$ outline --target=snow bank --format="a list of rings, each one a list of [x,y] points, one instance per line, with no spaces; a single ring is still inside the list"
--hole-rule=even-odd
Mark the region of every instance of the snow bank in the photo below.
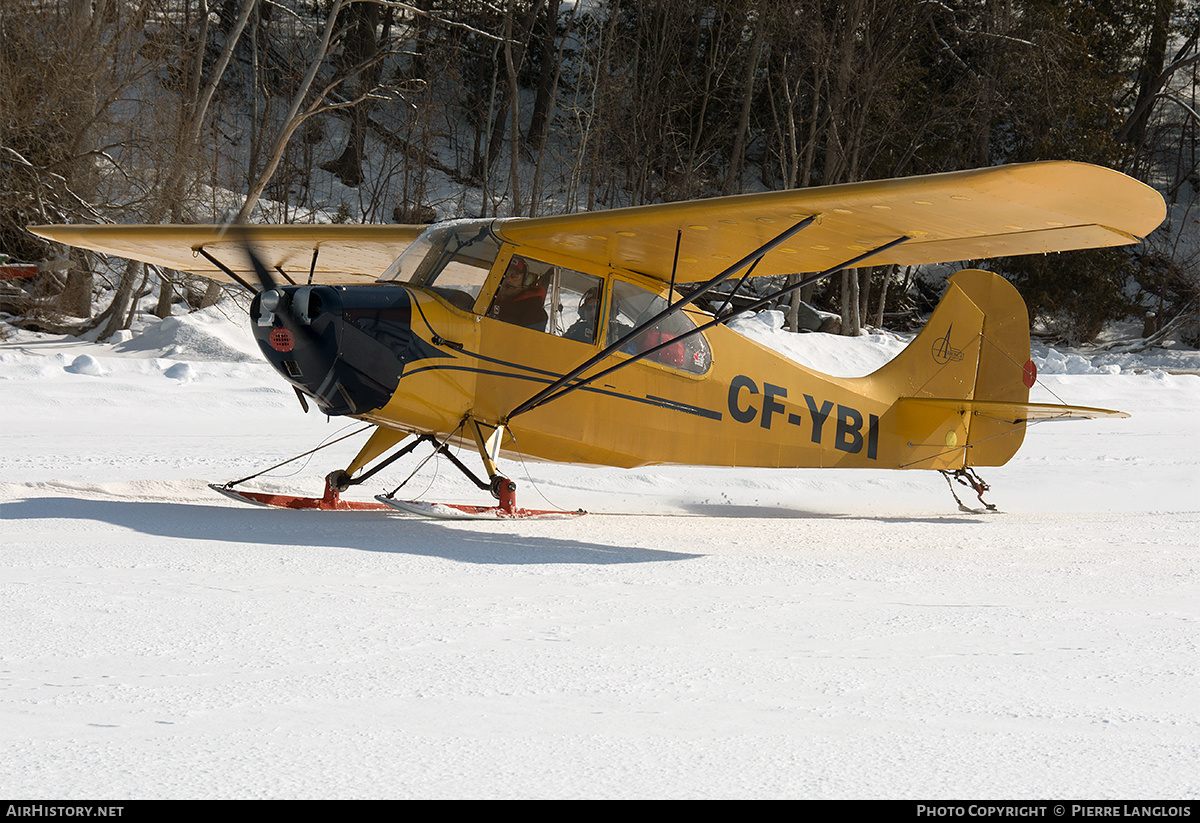
[[[833,376],[854,377],[870,374],[891,360],[906,346],[909,339],[889,332],[865,334],[859,337],[848,337],[817,332],[794,334],[784,330],[785,317],[782,311],[770,310],[752,314],[741,314],[727,324],[730,329],[803,365]]]
[[[71,364],[65,367],[65,371],[75,374],[94,376],[102,376],[107,373],[102,367],[97,359],[91,355],[87,354],[81,354],[73,360]]]
[[[235,323],[230,321],[221,307],[213,307],[189,314],[165,318],[149,325],[140,332],[114,346],[112,351],[119,355],[166,358],[195,361],[245,362],[259,360],[261,356],[248,328],[248,319],[243,316]]]

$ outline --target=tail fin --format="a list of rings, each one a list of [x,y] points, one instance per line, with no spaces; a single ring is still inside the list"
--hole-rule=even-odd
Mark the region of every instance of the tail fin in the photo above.
[[[1031,362],[1028,314],[1024,302],[1014,287],[997,274],[979,270],[963,270],[950,277],[948,290],[925,327],[902,354],[869,377],[873,391],[885,391],[897,400],[888,416],[893,435],[908,448],[900,448],[896,456],[898,467],[945,469],[1005,464],[1024,442],[1025,422],[1030,416],[1029,391],[1036,373]]]
[[[1036,379],[1036,368],[1030,359],[1028,312],[1017,290],[999,275],[981,270],[963,270],[950,277],[948,290],[924,329],[898,357],[867,378],[871,393],[897,399],[880,421],[881,433],[887,432],[897,447],[891,456],[898,468],[950,469],[1003,465],[1016,453],[1023,441],[1028,420],[1128,417],[1126,413],[1096,408],[1029,402],[1029,392]]]

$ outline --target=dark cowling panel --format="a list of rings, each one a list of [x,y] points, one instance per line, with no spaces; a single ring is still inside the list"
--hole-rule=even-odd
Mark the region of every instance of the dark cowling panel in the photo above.
[[[406,289],[396,286],[285,286],[262,293],[254,299],[250,310],[253,332],[265,357],[288,382],[315,400],[321,411],[330,415],[363,414],[383,407],[394,394],[406,363],[418,358],[426,347],[411,331],[412,302]]]

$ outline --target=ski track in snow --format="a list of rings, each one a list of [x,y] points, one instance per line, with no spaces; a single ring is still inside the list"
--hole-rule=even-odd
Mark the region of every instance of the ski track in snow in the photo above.
[[[544,464],[512,465],[525,507],[587,508],[595,513],[573,521],[442,523],[382,512],[290,512],[236,505],[205,485],[244,476],[342,433],[344,423],[301,413],[292,391],[258,360],[245,331],[212,312],[167,320],[113,346],[13,332],[0,347],[0,515],[4,536],[0,585],[0,794],[27,798],[614,797],[1195,798],[1200,795],[1199,549],[1200,376],[1163,371],[1197,369],[1194,351],[1103,359],[1039,347],[1043,384],[1033,398],[1125,409],[1133,418],[1035,425],[1010,465],[983,472],[1002,514],[959,514],[940,475],[914,472],[654,468],[628,471]],[[827,372],[866,373],[897,353],[904,341],[783,335],[763,316],[738,322],[742,332]],[[353,439],[254,483],[260,489],[318,494],[325,472],[348,461],[361,441]],[[405,488],[415,498],[480,502],[452,468],[430,464]],[[388,490],[416,466],[415,455],[357,498]]]

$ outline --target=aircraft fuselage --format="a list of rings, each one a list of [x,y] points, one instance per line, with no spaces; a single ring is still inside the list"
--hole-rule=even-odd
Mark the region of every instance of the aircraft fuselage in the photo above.
[[[808,369],[720,325],[703,332],[689,362],[642,360],[507,422],[505,417],[516,406],[597,352],[600,345],[489,317],[486,285],[474,303],[431,287],[395,283],[369,286],[282,287],[278,290],[291,309],[266,312],[257,299],[252,309],[253,327],[263,353],[281,375],[331,415],[349,415],[388,428],[419,434],[448,435],[468,416],[490,427],[508,422],[502,451],[526,458],[629,467],[657,464],[786,467],[961,468],[973,420],[952,410],[906,409],[895,402],[902,396],[970,397],[980,362],[982,314],[964,294],[898,360],[867,378],[836,378]],[[1010,427],[1010,446],[992,456],[972,454],[971,465],[1002,464],[1020,444],[1024,424]],[[631,274],[608,273],[600,279],[603,292],[619,292],[619,282],[651,289]],[[633,352],[617,351],[595,369],[630,358]],[[712,318],[685,310],[696,324]],[[1019,369],[1007,382],[1020,383]],[[980,328],[971,329],[972,312]]]

